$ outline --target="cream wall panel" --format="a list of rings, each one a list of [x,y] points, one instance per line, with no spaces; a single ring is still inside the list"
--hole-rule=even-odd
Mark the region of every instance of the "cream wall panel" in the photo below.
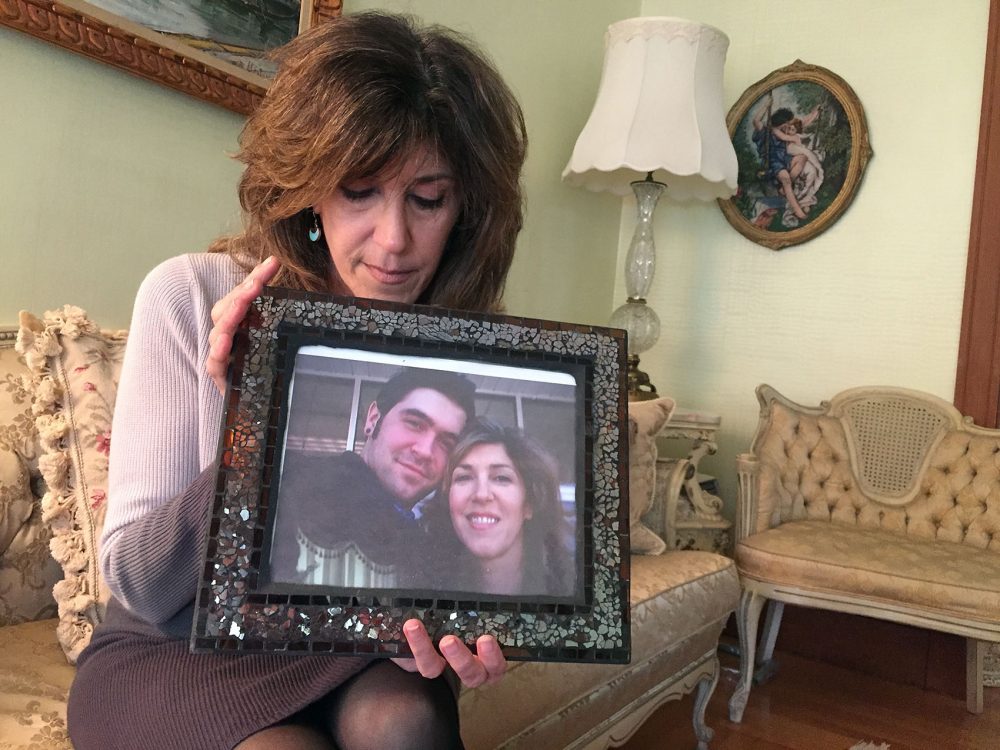
[[[735,496],[734,456],[747,448],[758,417],[754,386],[766,381],[794,399],[811,404],[844,388],[862,384],[890,384],[922,389],[950,400],[953,394],[976,155],[988,9],[988,0],[962,0],[944,5],[936,0],[841,1],[835,4],[811,0],[778,6],[758,0],[736,3],[723,0],[644,0],[641,15],[676,15],[715,24],[730,36],[725,95],[727,108],[755,81],[798,58],[833,70],[851,83],[866,110],[874,156],[855,202],[833,227],[811,242],[776,252],[749,242],[729,226],[716,206],[661,202],[657,212],[658,270],[649,301],[661,316],[664,331],[657,346],[643,357],[643,364],[660,390],[686,404],[723,415],[720,454],[704,464],[720,477],[728,502]],[[625,297],[621,269],[634,221],[634,200],[623,202],[615,301]]]

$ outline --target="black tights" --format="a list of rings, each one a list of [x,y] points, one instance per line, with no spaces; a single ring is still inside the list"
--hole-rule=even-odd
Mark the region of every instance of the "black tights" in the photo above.
[[[319,701],[280,725],[263,730],[238,745],[236,750],[299,748],[335,748],[339,750],[462,750],[456,697],[445,679],[428,680],[417,673],[405,672],[389,661],[382,661],[368,667]]]

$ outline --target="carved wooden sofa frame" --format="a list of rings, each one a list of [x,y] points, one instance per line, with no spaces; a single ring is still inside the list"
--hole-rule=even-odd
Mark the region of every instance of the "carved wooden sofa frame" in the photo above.
[[[792,403],[767,384],[757,387],[761,418],[749,453],[738,457],[739,493],[736,557],[743,590],[737,612],[741,653],[741,679],[728,707],[731,720],[740,721],[749,697],[755,669],[771,660],[784,603],[864,615],[959,635],[967,639],[967,710],[978,714],[983,710],[983,658],[987,644],[1000,642],[1000,431],[975,426],[946,401],[922,392],[890,387],[866,387],[847,390],[814,408]],[[771,603],[758,657],[757,630],[760,613],[767,602]]]

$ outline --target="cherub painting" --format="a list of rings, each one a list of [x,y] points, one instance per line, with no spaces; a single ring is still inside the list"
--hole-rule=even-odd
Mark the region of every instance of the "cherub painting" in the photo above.
[[[778,71],[749,89],[729,113],[729,126],[739,163],[739,188],[734,198],[720,202],[730,222],[749,238],[775,249],[804,241],[824,230],[844,209],[858,186],[862,170],[870,155],[862,107],[848,85],[828,70],[798,63]]]
[[[786,203],[781,223],[787,226],[795,226],[808,218],[808,214],[817,204],[817,194],[823,183],[824,175],[822,159],[817,152],[809,147],[817,138],[814,132],[802,133],[819,117],[823,105],[818,105],[807,115],[796,117],[792,110],[785,107],[773,109],[773,97],[770,91],[765,96],[754,117],[752,139],[758,153],[766,177],[771,183],[771,187],[777,186]]]

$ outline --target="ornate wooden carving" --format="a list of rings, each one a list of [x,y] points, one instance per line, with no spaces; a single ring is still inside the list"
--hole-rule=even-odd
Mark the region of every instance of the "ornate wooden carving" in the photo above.
[[[0,24],[26,33],[57,45],[242,114],[249,114],[260,100],[266,90],[267,80],[238,68],[153,31],[126,21],[79,0],[60,2],[45,2],[41,0],[0,0]],[[342,0],[313,0],[311,11],[312,23],[341,14]]]
[[[343,4],[342,0],[321,0],[314,1],[311,14],[311,20],[310,27],[315,25],[325,20],[341,15]]]

